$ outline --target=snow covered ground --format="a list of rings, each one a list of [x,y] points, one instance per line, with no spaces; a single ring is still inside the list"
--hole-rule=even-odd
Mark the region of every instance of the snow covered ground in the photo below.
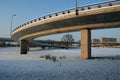
[[[18,47],[12,48],[13,47],[9,48],[0,48],[0,60],[15,60],[13,59],[20,60],[32,60],[30,59],[35,60],[40,60],[40,56],[43,55],[51,54],[50,55],[61,57],[59,56],[66,56],[68,60],[69,59],[79,59],[80,54],[80,50],[79,48],[73,49],[52,49],[48,50],[50,49],[44,50],[39,49],[41,48],[31,48],[29,52],[27,53],[29,54],[24,55],[20,55],[20,49]],[[92,57],[99,57],[114,56],[119,56],[120,54],[120,48],[92,48]]]
[[[19,48],[0,48],[0,80],[120,80],[120,59],[118,58],[104,58],[100,59],[95,58],[95,59],[86,60],[74,59],[80,55],[80,50],[78,49],[67,49],[69,50],[63,49],[45,50],[39,50],[39,48],[34,49],[32,48],[27,55],[20,55],[19,52]],[[96,57],[111,56],[119,56],[120,54],[120,48],[92,48],[92,56]],[[60,59],[55,62],[54,62],[51,60],[45,60],[40,58],[41,55],[45,55],[47,54],[55,55],[57,56],[61,56],[66,55],[67,57],[67,59],[60,60]]]

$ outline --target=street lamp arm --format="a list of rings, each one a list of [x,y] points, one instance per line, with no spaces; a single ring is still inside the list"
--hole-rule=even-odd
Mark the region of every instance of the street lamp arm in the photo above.
[[[14,13],[11,17],[11,21],[10,30],[10,35],[11,35],[13,22],[13,17],[17,15],[15,14]]]

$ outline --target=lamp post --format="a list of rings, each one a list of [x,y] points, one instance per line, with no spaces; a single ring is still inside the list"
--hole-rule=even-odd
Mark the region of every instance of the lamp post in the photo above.
[[[11,17],[11,22],[10,31],[10,35],[11,35],[13,23],[13,17],[17,15],[15,14],[14,13]]]
[[[76,4],[78,4],[77,0],[75,0],[75,14],[78,15],[78,5]]]

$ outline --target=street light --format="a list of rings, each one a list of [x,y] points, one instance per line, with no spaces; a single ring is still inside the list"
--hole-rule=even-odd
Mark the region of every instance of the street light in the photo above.
[[[10,35],[11,35],[13,23],[13,17],[17,15],[15,14],[14,13],[11,17],[11,22],[10,31]]]
[[[78,11],[77,0],[75,0],[75,14],[78,15]]]

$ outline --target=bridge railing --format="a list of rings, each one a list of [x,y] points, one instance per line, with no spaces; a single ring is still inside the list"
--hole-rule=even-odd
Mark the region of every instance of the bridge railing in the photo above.
[[[70,9],[64,10],[57,12],[53,13],[40,17],[36,19],[34,19],[23,24],[19,26],[12,31],[13,32],[21,27],[28,25],[35,22],[49,18],[61,15],[66,14],[68,14],[72,12],[75,12],[76,8],[72,8]],[[91,9],[104,7],[108,6],[119,5],[120,3],[120,1],[118,0],[116,1],[109,1],[103,2],[92,4],[90,4],[78,7],[77,9],[78,11],[82,11]]]

